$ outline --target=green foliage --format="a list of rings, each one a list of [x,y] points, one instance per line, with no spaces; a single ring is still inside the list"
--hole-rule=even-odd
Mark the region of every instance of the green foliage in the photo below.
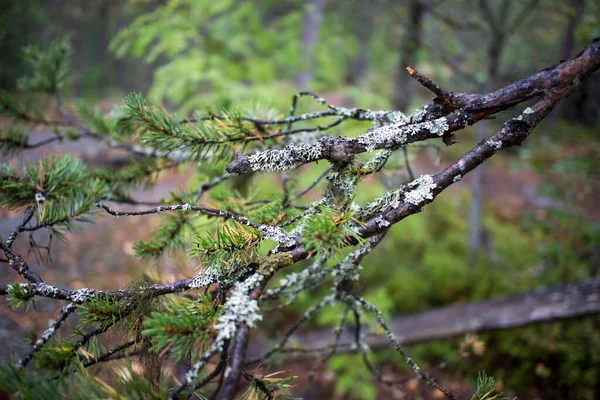
[[[145,376],[134,371],[129,361],[125,365],[113,368],[113,378],[107,382],[98,376],[94,377],[83,369],[78,369],[67,375],[58,376],[44,372],[19,369],[9,364],[0,365],[0,393],[14,399],[29,399],[52,400],[62,398],[77,400],[100,399],[113,399],[117,400],[132,399],[165,399],[168,395],[165,375],[159,375],[157,382],[150,382]]]
[[[335,393],[338,397],[346,395],[353,399],[360,399],[369,400],[377,398],[377,389],[371,373],[364,365],[360,359],[361,355],[346,354],[333,356],[327,363],[328,367],[337,374],[335,382]]]
[[[24,305],[28,308],[34,302],[34,298],[32,294],[24,287],[19,283],[13,283],[8,285],[8,293],[7,300],[13,309],[16,309]]]
[[[302,57],[299,38],[306,9],[306,4],[288,0],[274,4],[270,1],[264,1],[257,5],[250,2],[221,1],[217,3],[206,0],[172,0],[156,6],[152,12],[137,18],[112,41],[111,48],[118,57],[129,55],[152,63],[160,57],[168,61],[156,69],[150,96],[167,100],[180,106],[182,111],[201,110],[208,106],[212,108],[228,108],[233,103],[240,105],[263,98],[267,102],[280,94],[281,90],[269,90],[265,84],[280,79],[292,80],[298,73],[309,66]],[[356,52],[354,29],[347,24],[350,19],[343,15],[324,14],[325,20],[321,26],[320,39],[314,50],[315,54],[314,65],[316,88],[323,89],[341,85],[350,59]],[[272,13],[264,12],[270,8],[286,11]],[[255,90],[261,84],[261,91]],[[286,94],[292,90],[286,88]]]
[[[75,227],[74,222],[90,222],[89,218],[85,215],[93,209],[96,202],[105,197],[108,192],[107,184],[96,178],[90,178],[85,166],[80,160],[68,155],[58,157],[51,156],[35,164],[29,164],[25,166],[22,177],[17,175],[12,167],[5,164],[0,164],[0,206],[10,209],[14,209],[27,206],[35,207],[38,224],[48,225],[60,238],[64,229],[70,230]]]
[[[349,238],[355,236],[355,232],[349,223],[352,219],[352,215],[348,212],[340,213],[331,209],[323,208],[322,212],[306,219],[303,223],[301,232],[306,250],[321,255],[328,258],[338,253],[341,248],[345,247],[351,242]]]
[[[285,377],[281,378],[276,376],[286,372],[284,371],[278,371],[261,377],[252,379],[245,393],[241,397],[242,400],[259,400],[267,398],[270,398],[274,400],[278,400],[289,399],[291,394],[290,389],[294,387],[291,383],[296,376]],[[265,394],[269,392],[269,397]]]
[[[69,60],[72,54],[72,50],[70,42],[67,38],[62,40],[51,42],[43,51],[38,45],[31,45],[24,48],[25,59],[29,62],[33,69],[31,76],[21,78],[17,84],[21,90],[34,92],[38,91],[53,94],[65,86],[69,75]]]
[[[0,90],[0,114],[11,118],[18,122],[36,122],[45,121],[43,114],[39,108],[34,104],[29,103],[31,102],[26,102],[14,95],[12,95],[4,91]]]
[[[20,152],[28,143],[29,135],[20,129],[14,129],[8,128],[8,129],[0,131],[0,155],[5,156],[12,156]]]
[[[496,384],[494,378],[485,374],[485,372],[480,372],[477,379],[477,387],[476,391],[471,398],[471,400],[508,400],[510,399],[502,394],[504,393],[496,393]]]
[[[190,256],[199,258],[203,266],[208,266],[215,267],[220,270],[227,265],[233,265],[250,262],[258,255],[258,246],[260,239],[254,228],[242,227],[236,224],[234,228],[230,223],[224,223],[214,234],[208,233],[201,235],[195,236],[192,242],[193,244],[189,252]]]
[[[110,299],[103,296],[96,296],[86,300],[83,304],[78,305],[79,314],[80,316],[82,325],[99,325],[100,328],[105,329],[111,326],[122,319],[125,315],[129,314],[129,310],[124,302]]]
[[[65,340],[58,342],[55,340],[51,340],[43,347],[39,351],[35,358],[35,363],[38,368],[43,370],[59,372],[68,366],[75,356],[74,349],[75,342]]]
[[[223,120],[215,118],[199,122],[195,124],[183,123],[178,119],[176,114],[170,114],[160,107],[151,106],[138,94],[133,93],[125,98],[125,111],[132,122],[137,124],[143,131],[140,141],[145,144],[166,153],[185,153],[185,158],[191,160],[198,160],[208,157],[220,157],[230,154],[231,144],[254,138],[261,137],[256,129],[241,119],[239,115],[232,114],[224,116]]]
[[[109,135],[113,129],[114,121],[102,114],[98,108],[91,107],[84,102],[80,101],[76,103],[79,116],[88,127],[96,133],[102,135]]]
[[[194,343],[207,343],[213,333],[212,326],[219,313],[219,308],[209,294],[202,294],[197,300],[183,299],[174,301],[165,307],[165,311],[154,312],[148,317],[144,319],[144,329],[143,334],[152,340],[154,344],[151,350],[160,351],[168,347],[175,356],[182,357],[189,353]]]
[[[189,239],[190,233],[195,232],[193,226],[193,221],[196,219],[194,214],[184,211],[176,211],[178,212],[164,213],[160,215],[161,223],[156,229],[151,232],[152,236],[150,240],[139,240],[134,243],[133,249],[136,256],[143,260],[160,258],[166,251],[174,251],[182,248],[186,243],[186,239]],[[183,204],[194,203],[190,195],[181,195],[172,193],[172,199],[169,201],[173,204]]]

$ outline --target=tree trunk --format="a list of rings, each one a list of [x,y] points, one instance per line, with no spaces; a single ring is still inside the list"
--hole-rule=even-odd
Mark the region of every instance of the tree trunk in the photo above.
[[[569,58],[573,55],[574,50],[575,38],[575,31],[581,20],[583,13],[585,4],[585,0],[571,0],[571,4],[572,12],[570,15],[568,24],[566,28],[561,48],[561,57],[564,61]]]
[[[468,244],[469,264],[472,265],[476,256],[480,251],[482,247],[482,233],[483,229],[482,218],[483,189],[485,176],[485,168],[482,164],[482,168],[475,169],[471,190],[471,201],[469,213],[469,221]],[[488,74],[486,83],[481,88],[481,92],[486,93],[492,91],[498,78],[500,67],[501,57],[506,41],[506,37],[504,33],[491,28],[492,40],[488,49]],[[478,143],[486,138],[490,129],[488,121],[481,121],[476,127],[476,139]]]
[[[406,70],[407,65],[416,65],[416,54],[420,46],[422,30],[422,23],[424,15],[424,8],[421,4],[420,0],[411,0],[408,7],[408,24],[406,28],[406,32],[400,46],[400,57],[395,78],[393,104],[395,110],[406,111],[411,102],[414,81]]]
[[[347,76],[346,83],[351,86],[358,85],[365,75],[368,67],[368,59],[371,35],[374,27],[375,17],[378,12],[377,3],[367,0],[361,0],[356,4],[354,17],[356,33],[359,47],[358,52],[351,64]]]
[[[325,0],[309,0],[303,26],[302,43],[302,61],[305,63],[304,68],[298,75],[296,79],[296,85],[302,89],[306,88],[312,79],[312,74],[314,54],[313,53],[315,44],[317,43],[319,36],[319,30],[321,22]]]

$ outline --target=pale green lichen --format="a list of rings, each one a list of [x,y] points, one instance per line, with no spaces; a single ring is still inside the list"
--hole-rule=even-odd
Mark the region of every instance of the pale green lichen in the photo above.
[[[364,146],[368,152],[378,149],[393,148],[407,144],[409,135],[414,135],[420,133],[425,130],[430,132],[438,136],[442,136],[449,128],[446,117],[442,117],[434,120],[407,125],[403,122],[394,124],[386,125],[373,129],[357,138],[358,143]]]
[[[299,145],[291,144],[280,150],[267,150],[248,156],[251,171],[263,171],[268,172],[292,170],[298,163],[306,163],[320,159],[323,155],[323,147],[320,142],[313,145]]]
[[[501,149],[503,144],[502,143],[501,141],[495,141],[490,139],[485,143],[492,148],[492,149],[497,150]]]
[[[416,205],[420,205],[426,200],[433,200],[433,191],[437,186],[434,181],[431,175],[423,175],[407,185],[409,188],[415,188],[410,191],[405,193],[404,197],[404,201],[411,204]]]
[[[461,180],[462,176],[463,175],[460,174],[456,175],[453,179],[453,183],[455,183]]]

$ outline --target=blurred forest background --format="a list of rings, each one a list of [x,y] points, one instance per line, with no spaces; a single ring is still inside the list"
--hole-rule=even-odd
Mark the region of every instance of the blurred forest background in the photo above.
[[[72,101],[88,100],[107,112],[131,91],[142,92],[182,115],[235,108],[249,111],[259,103],[288,113],[292,93],[308,88],[338,106],[412,111],[432,97],[404,69],[409,64],[450,91],[487,92],[573,56],[600,33],[600,4],[595,0],[309,0],[45,0],[0,0],[0,88],[17,92],[16,82],[28,67],[20,62],[22,47],[31,43],[47,44],[56,37],[69,36],[74,45]],[[366,259],[361,284],[366,297],[389,317],[531,290],[540,287],[577,282],[597,276],[600,268],[600,75],[596,74],[537,128],[522,148],[507,150],[445,193],[421,213],[395,226],[380,249]],[[468,390],[482,369],[499,381],[505,393],[525,399],[600,399],[600,320],[598,316],[413,345],[408,352],[452,391]],[[77,289],[85,284],[103,289],[125,284],[151,267],[160,277],[189,276],[194,265],[185,254],[174,255],[151,266],[132,257],[132,242],[148,236],[147,220],[112,220],[101,216],[95,226],[69,236],[72,245],[53,243],[52,258],[30,255],[52,280]],[[355,399],[402,398],[399,390],[379,385],[354,354],[332,356],[317,382],[319,397]],[[460,134],[461,142],[449,148],[413,148],[409,154],[415,175],[437,171],[499,127],[492,119]],[[37,311],[42,317],[34,321],[2,303],[0,319],[0,340],[13,344],[15,332],[42,331],[55,314],[55,304],[41,300]],[[121,156],[84,141],[22,153],[17,162],[32,161],[50,152],[69,151],[97,163],[119,163]],[[140,188],[140,195],[152,201],[179,187],[197,187],[200,177],[189,180],[171,171],[157,177],[158,184],[150,191]],[[272,335],[292,323],[318,297],[306,292],[290,310],[267,321]],[[408,171],[390,168],[383,179],[369,181],[363,200],[370,199],[403,181]],[[386,376],[401,379],[409,368],[384,349],[375,352],[376,363],[383,364]],[[334,326],[341,310],[333,307],[320,313],[305,329]],[[411,396],[436,397],[422,388],[415,379],[399,386]],[[18,217],[0,209],[0,234],[7,234]],[[326,166],[306,167],[300,186],[309,184]],[[307,374],[309,363],[282,364],[282,369]],[[341,134],[351,136],[365,132],[363,124],[349,124]],[[254,186],[259,190],[274,183],[262,177]],[[300,106],[303,112],[315,108],[308,101]]]

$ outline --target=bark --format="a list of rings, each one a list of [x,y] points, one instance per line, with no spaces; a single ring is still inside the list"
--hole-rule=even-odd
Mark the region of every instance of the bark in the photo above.
[[[325,0],[310,0],[307,6],[308,7],[303,25],[302,44],[302,61],[306,63],[304,70],[299,73],[296,79],[296,85],[302,89],[307,87],[312,78],[313,61],[314,57],[313,50],[319,38],[319,33]]]
[[[579,283],[540,289],[524,293],[465,304],[453,305],[412,314],[404,315],[392,318],[390,325],[392,330],[402,344],[413,344],[465,335],[465,334],[510,329],[536,324],[590,316],[600,314],[600,279],[594,278]],[[289,341],[304,349],[316,349],[324,347],[333,342],[334,334],[330,328],[297,334]],[[389,338],[372,334],[365,338],[370,347],[374,349],[389,347]],[[339,351],[349,351],[354,341],[354,329],[348,329],[342,333]],[[249,358],[256,358],[266,351],[266,345],[257,343],[249,347],[250,351]],[[362,328],[368,330],[367,325]]]
[[[425,11],[423,6],[419,0],[411,0],[408,10],[406,33],[401,43],[399,52],[400,56],[395,76],[393,105],[395,110],[405,111],[410,104],[414,87],[414,83],[409,74],[406,73],[407,66],[416,64],[416,55],[421,43],[422,29],[422,24]]]

